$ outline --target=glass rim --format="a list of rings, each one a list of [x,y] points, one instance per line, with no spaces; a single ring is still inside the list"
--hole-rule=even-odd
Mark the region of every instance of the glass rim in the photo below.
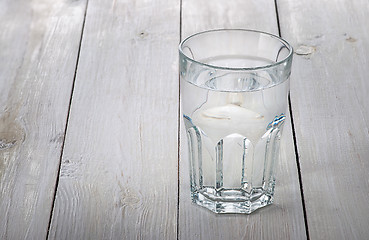
[[[275,67],[284,63],[290,59],[291,57],[292,59],[293,52],[293,48],[287,41],[280,37],[276,35],[267,32],[256,30],[250,29],[232,28],[228,29],[224,28],[225,29],[217,29],[209,30],[198,32],[187,37],[183,40],[180,43],[178,48],[181,55],[183,56],[189,61],[208,67],[215,69],[225,70],[240,71],[244,71],[263,70]],[[288,55],[284,58],[272,64],[268,64],[260,66],[254,67],[227,67],[209,64],[196,60],[186,55],[183,51],[183,44],[190,39],[197,36],[198,35],[200,35],[213,32],[225,32],[227,31],[237,31],[242,32],[242,31],[246,32],[250,32],[262,34],[276,39],[286,46],[289,51]]]

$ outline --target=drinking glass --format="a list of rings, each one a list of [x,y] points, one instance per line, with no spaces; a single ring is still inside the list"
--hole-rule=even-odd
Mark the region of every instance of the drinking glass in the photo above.
[[[203,32],[195,34],[183,40],[179,45],[182,111],[188,142],[190,169],[190,184],[192,201],[216,213],[250,213],[273,202],[275,179],[274,168],[279,157],[280,139],[286,116],[289,87],[289,80],[293,51],[291,46],[284,40],[274,35],[260,31],[236,29],[223,29]]]

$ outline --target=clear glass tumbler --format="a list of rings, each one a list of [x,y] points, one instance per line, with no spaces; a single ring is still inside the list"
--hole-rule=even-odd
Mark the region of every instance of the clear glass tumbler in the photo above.
[[[230,29],[201,32],[191,36],[182,41],[179,46],[181,87],[181,96],[183,116],[188,140],[190,167],[190,181],[192,201],[216,213],[251,213],[257,209],[272,203],[275,183],[274,166],[279,156],[279,146],[282,129],[286,116],[289,87],[289,79],[293,52],[292,48],[285,40],[268,33],[250,30]]]

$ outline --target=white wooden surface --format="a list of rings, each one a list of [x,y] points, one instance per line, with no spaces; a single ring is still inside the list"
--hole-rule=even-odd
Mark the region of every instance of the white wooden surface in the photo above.
[[[295,51],[291,80],[291,101],[306,212],[308,232],[307,236],[290,121],[286,124],[282,144],[282,156],[278,166],[275,203],[250,215],[216,215],[194,205],[190,202],[186,141],[179,111],[178,59],[177,48],[180,39],[198,31],[216,28],[252,28],[278,34],[278,26],[274,0],[220,0],[216,1],[196,0],[159,0],[155,1],[103,0],[47,0],[18,1],[2,0],[0,6],[0,239],[143,239],[367,239],[369,235],[369,180],[369,133],[368,129],[369,55],[369,3],[364,0],[301,1],[277,0],[280,30],[283,37],[293,44]],[[182,157],[178,162],[178,143]]]
[[[59,182],[49,239],[176,239],[177,208],[178,122],[178,67],[179,19],[180,6],[179,1],[163,0],[153,2],[120,0],[113,1],[97,0],[89,0],[74,93],[62,162]]]
[[[301,197],[299,184],[289,117],[283,132],[281,158],[278,164],[275,203],[250,215],[217,215],[191,203],[190,195],[187,145],[184,126],[181,126],[181,149],[180,172],[179,225],[179,239],[306,239]],[[183,0],[182,13],[182,36],[185,37],[191,34],[208,29],[227,28],[240,28],[257,29],[278,34],[278,27],[275,9],[273,1],[267,0],[258,1],[254,0],[242,0],[220,1],[215,2],[203,0]]]
[[[85,8],[85,1],[74,2],[63,0],[48,1],[4,0],[0,2],[0,239],[42,239],[46,237],[55,188],[55,183],[58,171],[66,121],[77,57],[82,24]]]
[[[367,26],[369,19],[369,4],[367,0],[349,1],[308,1],[278,0],[278,5],[282,36],[291,40],[297,53],[294,60],[291,87],[292,106],[296,129],[298,150],[299,151],[303,186],[307,212],[307,217],[310,239],[369,239],[369,234],[369,183],[368,179],[369,167],[369,134],[368,130],[369,114],[368,100],[369,86],[369,30]]]

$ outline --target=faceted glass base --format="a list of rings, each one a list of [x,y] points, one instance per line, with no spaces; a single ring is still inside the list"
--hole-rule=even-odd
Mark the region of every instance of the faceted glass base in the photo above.
[[[262,194],[259,198],[253,200],[241,201],[219,201],[213,200],[207,197],[203,194],[199,192],[192,192],[192,201],[197,204],[210,210],[216,213],[244,213],[249,214],[253,212],[258,209],[273,203],[273,196],[266,193]]]

